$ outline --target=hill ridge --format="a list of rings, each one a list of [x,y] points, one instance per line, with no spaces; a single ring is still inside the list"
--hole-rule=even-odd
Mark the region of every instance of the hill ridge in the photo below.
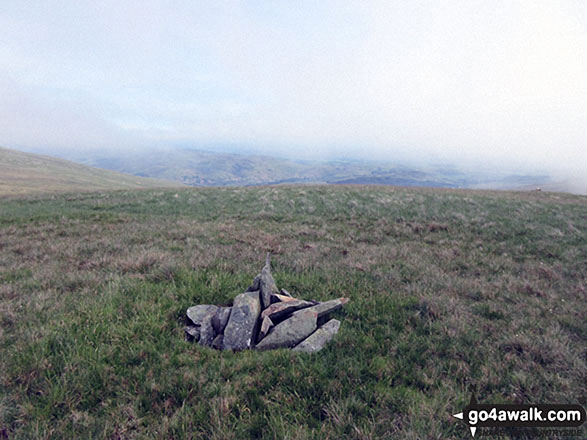
[[[116,189],[130,189],[168,187],[181,187],[180,183],[145,177],[135,176],[116,171],[102,169],[74,162],[68,160],[40,154],[23,152],[3,147],[0,147],[0,195],[47,192],[80,191]]]

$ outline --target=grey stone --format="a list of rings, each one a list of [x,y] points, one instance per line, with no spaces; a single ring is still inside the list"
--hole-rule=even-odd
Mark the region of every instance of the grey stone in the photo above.
[[[292,297],[279,294],[271,294],[271,304],[277,303],[279,302],[283,302],[294,301],[298,299]]]
[[[254,342],[254,338],[258,319],[261,310],[259,290],[252,292],[246,292],[236,296],[228,322],[224,330],[224,349],[241,350],[251,347]]]
[[[229,319],[231,312],[231,307],[218,307],[216,312],[212,318],[212,324],[217,334],[223,333]]]
[[[214,328],[212,322],[213,315],[209,315],[204,318],[200,327],[200,335],[199,344],[207,347],[211,347],[214,339],[217,335],[217,333]]]
[[[265,316],[262,321],[262,322],[258,337],[258,341],[262,340],[274,325],[273,321],[267,316]]]
[[[256,348],[260,350],[265,350],[283,347],[293,347],[312,333],[316,329],[317,323],[317,312],[311,308],[306,308],[293,313],[291,317],[277,325],[257,344]]]
[[[200,326],[202,322],[207,316],[212,315],[217,311],[218,307],[214,305],[197,305],[187,309],[187,315],[189,319],[195,325]]]
[[[195,340],[196,341],[198,341],[200,337],[200,331],[199,327],[192,325],[188,325],[184,327],[184,329],[186,340],[191,342]]]
[[[286,289],[282,288],[281,287],[280,292],[281,294],[288,297],[292,297],[292,296]]]
[[[294,351],[299,351],[308,353],[312,353],[320,350],[335,336],[339,329],[340,325],[340,320],[332,319],[323,325],[293,348]]]
[[[261,272],[260,277],[259,287],[261,299],[261,304],[263,310],[271,304],[271,295],[279,292],[276,285],[271,273],[270,260],[270,255],[268,252],[266,259],[266,263]]]
[[[328,314],[341,308],[345,304],[350,300],[347,298],[340,298],[320,303],[310,308],[316,311],[318,315],[318,319]]]
[[[260,288],[260,284],[261,276],[259,273],[254,279],[252,284],[248,287],[246,291],[248,292],[251,291],[258,291]]]
[[[308,307],[313,306],[313,303],[297,299],[293,299],[289,301],[275,303],[264,309],[261,315],[262,318],[269,317],[274,321],[280,318],[285,316],[290,313],[300,309]]]
[[[224,336],[222,334],[218,334],[213,341],[211,347],[218,350],[222,350],[224,346],[223,345],[223,340]]]

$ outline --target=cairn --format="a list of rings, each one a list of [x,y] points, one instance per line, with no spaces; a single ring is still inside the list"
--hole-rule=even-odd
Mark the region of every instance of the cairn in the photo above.
[[[197,305],[187,309],[187,324],[184,329],[186,337],[189,341],[197,341],[201,345],[221,350],[232,350],[237,351],[247,349],[267,350],[286,347],[298,351],[311,353],[321,350],[338,332],[341,321],[327,318],[330,313],[339,309],[348,302],[348,298],[340,298],[324,302],[310,301],[294,298],[284,289],[278,289],[271,273],[270,254],[267,254],[265,266],[245,292],[235,297],[232,307],[209,305]]]

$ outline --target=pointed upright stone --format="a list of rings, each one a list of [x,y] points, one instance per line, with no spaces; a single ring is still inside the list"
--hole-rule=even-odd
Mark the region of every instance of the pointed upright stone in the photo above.
[[[261,305],[263,309],[267,308],[271,303],[271,294],[275,294],[279,292],[276,285],[271,273],[270,258],[270,253],[268,253],[266,257],[266,263],[261,272],[260,276],[259,287],[261,298]]]
[[[266,350],[284,347],[293,347],[312,333],[317,328],[317,312],[310,308],[306,308],[293,313],[292,316],[274,327],[255,347],[260,350]]]
[[[320,350],[335,336],[339,329],[340,325],[340,320],[332,319],[323,325],[293,348],[294,351],[299,351],[308,353],[312,353]]]
[[[259,291],[241,293],[236,296],[228,322],[224,330],[224,337],[223,339],[224,349],[241,350],[249,348],[253,345],[258,318],[261,311],[260,298]]]
[[[261,276],[259,273],[254,279],[251,285],[251,286],[248,287],[246,291],[248,292],[251,291],[258,291],[260,288],[260,284]]]

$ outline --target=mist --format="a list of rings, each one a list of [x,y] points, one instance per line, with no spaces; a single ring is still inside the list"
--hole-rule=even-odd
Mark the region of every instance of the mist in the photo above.
[[[230,146],[231,150],[308,158],[350,157],[375,160],[449,163],[544,170],[579,187],[587,188],[587,139],[587,3],[579,1],[428,1],[218,2],[167,2],[147,0],[135,5],[122,5],[118,2],[60,1],[4,1],[0,19],[0,145],[40,151],[122,150],[187,145],[194,148]]]

